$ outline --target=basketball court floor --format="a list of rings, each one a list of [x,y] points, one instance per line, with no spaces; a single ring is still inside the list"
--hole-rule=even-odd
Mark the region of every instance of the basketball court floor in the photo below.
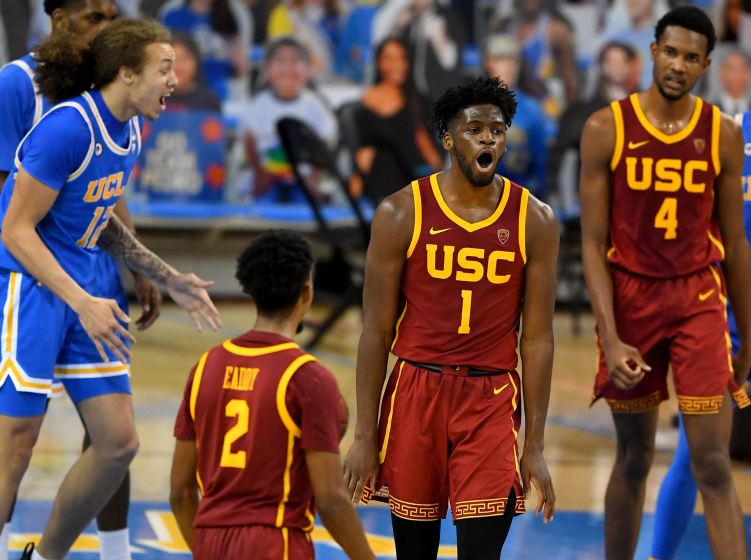
[[[557,510],[554,521],[545,525],[531,513],[516,518],[504,550],[503,560],[528,560],[546,558],[565,560],[593,560],[603,558],[603,499],[615,452],[614,431],[607,406],[601,402],[589,408],[596,354],[592,318],[584,318],[582,337],[572,337],[569,318],[562,314],[555,318],[556,352],[545,451],[557,495]],[[180,559],[190,557],[168,507],[169,473],[174,442],[172,429],[188,372],[205,350],[248,329],[254,320],[251,306],[244,302],[224,302],[219,307],[225,326],[219,333],[196,333],[186,314],[168,305],[157,323],[145,333],[135,333],[138,341],[133,350],[132,383],[141,448],[132,466],[132,503],[130,513],[131,542],[134,560]],[[17,558],[26,541],[38,539],[45,525],[57,487],[79,453],[84,430],[67,396],[52,402],[30,468],[22,484],[19,503],[11,530],[11,558]],[[335,375],[351,410],[350,427],[341,445],[342,456],[351,445],[355,416],[355,354],[360,331],[360,313],[351,310],[314,353]],[[678,406],[674,399],[662,406],[655,462],[648,485],[642,534],[636,556],[637,560],[648,559],[654,508],[660,483],[670,463],[678,432],[670,427],[670,418]],[[373,550],[381,559],[395,556],[388,508],[376,505],[358,509]],[[711,558],[700,502],[678,555],[678,560],[695,560]],[[747,532],[751,538],[751,467],[737,463],[733,471],[746,517]],[[323,560],[347,558],[318,523],[313,534],[318,558]],[[74,559],[98,559],[95,526],[90,526],[67,557]],[[456,535],[450,521],[444,521],[439,558],[456,558]],[[526,506],[533,511],[535,493]]]

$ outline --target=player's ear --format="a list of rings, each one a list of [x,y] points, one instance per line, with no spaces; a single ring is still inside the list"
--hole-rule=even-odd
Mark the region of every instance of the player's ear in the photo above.
[[[653,41],[650,45],[651,58],[652,62],[654,62],[656,58],[658,47],[657,43]]]
[[[444,133],[443,138],[443,146],[445,150],[449,151],[453,149],[454,145],[453,139],[450,133],[448,131]]]
[[[54,30],[59,31],[67,31],[70,26],[70,21],[68,12],[62,8],[57,8],[51,13],[52,26]]]
[[[119,71],[119,78],[127,85],[131,85],[134,81],[135,72],[132,69],[125,66],[122,66]]]
[[[304,286],[300,296],[299,303],[303,305],[306,312],[309,308],[312,302],[313,298],[313,283],[312,279],[309,279]]]

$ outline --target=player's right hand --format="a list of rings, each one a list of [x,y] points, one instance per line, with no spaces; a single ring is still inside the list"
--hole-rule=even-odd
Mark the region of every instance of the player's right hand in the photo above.
[[[344,482],[353,504],[359,504],[365,485],[370,478],[373,492],[378,491],[376,487],[380,464],[379,460],[377,443],[374,438],[356,438],[349,450],[344,461]]]
[[[635,347],[626,344],[616,337],[613,341],[603,343],[603,350],[605,354],[609,374],[617,388],[622,390],[634,388],[643,378],[647,371],[651,371],[651,367],[644,361],[639,352]]]
[[[732,359],[735,382],[740,386],[746,383],[751,367],[751,353],[747,352],[745,348],[741,347],[739,351]]]
[[[135,338],[123,327],[119,321],[130,323],[130,318],[118,306],[115,300],[96,297],[91,296],[85,299],[75,310],[85,331],[94,343],[103,361],[108,363],[110,360],[105,351],[103,346],[107,347],[122,363],[127,364],[131,356],[131,352],[122,339],[135,343]]]

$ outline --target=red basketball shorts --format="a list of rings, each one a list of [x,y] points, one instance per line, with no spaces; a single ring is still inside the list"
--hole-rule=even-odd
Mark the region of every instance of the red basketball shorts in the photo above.
[[[433,520],[445,518],[450,498],[454,519],[500,515],[504,514],[512,486],[516,494],[515,513],[524,513],[525,507],[519,473],[517,437],[521,415],[519,374],[513,372],[490,376],[472,377],[427,371],[400,360],[391,375],[383,399],[379,423],[379,443],[381,467],[377,487],[385,485],[391,510],[397,516],[413,520]],[[366,487],[364,502],[373,497],[372,491]],[[376,498],[386,494],[380,491]]]
[[[731,347],[726,307],[727,302],[722,271],[718,266],[712,265],[687,276],[668,279],[657,279],[634,275],[613,267],[614,309],[617,332],[623,342],[637,348],[646,363],[652,368],[637,386],[628,390],[618,389],[610,378],[604,353],[598,338],[599,356],[599,370],[596,378],[593,400],[604,397],[613,411],[619,413],[638,413],[654,408],[668,398],[667,380],[668,366],[672,365],[674,382],[681,412],[687,414],[704,414],[717,413],[728,389],[741,407],[750,403],[747,396],[733,381]]]
[[[245,560],[251,557],[255,560],[314,560],[314,549],[309,533],[296,529],[278,528],[265,525],[246,525],[244,526],[210,527],[197,527],[194,538],[194,550],[193,559],[198,560]]]

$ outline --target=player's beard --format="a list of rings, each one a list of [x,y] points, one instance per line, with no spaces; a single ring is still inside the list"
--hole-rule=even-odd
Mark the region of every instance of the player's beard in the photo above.
[[[660,82],[656,81],[656,85],[659,92],[664,98],[670,101],[675,101],[683,97],[688,92],[684,92],[679,94],[673,94],[668,92],[664,90]]]
[[[470,183],[471,184],[476,187],[486,187],[493,183],[495,175],[495,168],[488,179],[478,175],[474,160],[469,160],[463,157],[455,147],[453,151],[457,162],[460,169]],[[498,161],[496,165],[500,164],[502,157]]]

